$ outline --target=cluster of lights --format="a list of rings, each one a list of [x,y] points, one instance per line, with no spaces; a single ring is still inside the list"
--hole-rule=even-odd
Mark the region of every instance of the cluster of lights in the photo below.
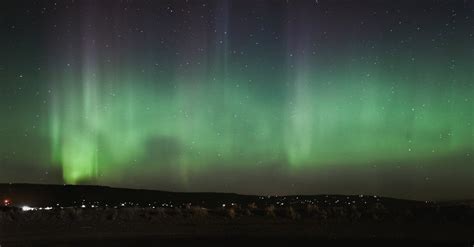
[[[38,207],[38,208],[26,206],[23,206],[21,207],[22,211],[29,211],[46,210],[46,211],[54,209],[51,207]]]
[[[32,211],[36,209],[28,206],[22,206],[22,211]]]
[[[299,204],[316,204],[339,205],[343,204],[350,205],[367,205],[368,201],[373,201],[380,202],[380,198],[376,196],[371,196],[357,195],[357,199],[353,197],[346,196],[345,198],[332,197],[325,195],[326,200],[320,202],[318,199],[306,199],[297,197],[275,196],[260,196],[259,200],[270,200],[278,206],[283,206]],[[184,207],[190,207],[192,203],[184,203],[180,205],[173,205],[171,201],[162,203],[157,201],[147,204],[148,208],[165,207],[165,208]],[[79,202],[73,201],[77,203],[75,207],[84,209],[89,208],[100,208],[101,202],[97,201],[90,203],[85,200]],[[54,207],[32,207],[25,205],[19,208],[23,211],[50,210]],[[124,201],[115,206],[111,206],[114,208],[134,206],[136,207],[141,205],[138,203]],[[239,204],[232,202],[230,203],[224,203],[220,204],[223,208],[235,206]],[[11,199],[3,199],[3,206],[13,206]],[[63,209],[58,203],[56,207]],[[102,204],[106,207],[110,206],[107,204]]]

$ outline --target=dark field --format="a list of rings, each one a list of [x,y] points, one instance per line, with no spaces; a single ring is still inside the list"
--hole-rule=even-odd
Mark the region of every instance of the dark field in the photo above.
[[[415,215],[393,217],[383,211],[353,215],[355,211],[347,211],[343,209],[331,210],[309,207],[297,209],[280,207],[274,208],[270,206],[264,209],[252,208],[227,208],[211,210],[197,207],[181,209],[168,209],[158,208],[154,209],[132,208],[106,209],[55,209],[47,211],[24,211],[5,209],[1,215],[0,239],[3,246],[93,246],[111,245],[118,246],[144,245],[152,243],[161,244],[186,245],[192,243],[238,245],[255,242],[260,242],[275,245],[285,245],[304,242],[333,244],[340,245],[359,243],[376,245],[381,244],[395,246],[401,244],[417,243],[415,245],[450,245],[469,246],[473,239],[474,227],[470,218],[444,218],[440,215],[423,215],[418,211],[419,217]]]

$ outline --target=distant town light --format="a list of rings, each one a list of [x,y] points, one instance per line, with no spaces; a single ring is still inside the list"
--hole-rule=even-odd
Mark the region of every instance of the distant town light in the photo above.
[[[22,209],[22,211],[29,211],[34,210],[34,208],[27,206],[23,206]]]

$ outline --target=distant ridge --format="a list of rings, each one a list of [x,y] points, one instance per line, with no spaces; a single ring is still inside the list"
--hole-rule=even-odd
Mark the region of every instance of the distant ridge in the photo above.
[[[350,195],[312,195],[270,196],[242,195],[234,193],[194,192],[174,192],[155,190],[120,188],[115,188],[106,186],[90,185],[68,185],[36,184],[18,183],[6,184],[0,184],[0,199],[6,199],[11,200],[11,205],[21,206],[26,205],[36,207],[56,206],[59,205],[65,207],[95,204],[102,205],[114,206],[126,204],[128,206],[148,206],[173,205],[177,206],[188,205],[197,205],[205,207],[218,207],[231,204],[246,205],[251,203],[262,204],[271,204],[286,203],[288,204],[313,202],[330,205],[340,203],[372,203],[383,202],[384,205],[400,207],[401,206],[412,206],[425,204],[425,202],[374,196]]]
[[[90,202],[100,202],[110,204],[108,205],[120,204],[124,202],[131,202],[142,205],[158,202],[167,202],[182,203],[203,204],[203,201],[213,202],[212,204],[228,201],[240,201],[255,200],[257,196],[246,196],[233,193],[192,192],[172,192],[156,190],[121,188],[115,188],[107,186],[91,185],[64,185],[42,184],[13,183],[11,184],[0,184],[0,198],[7,198],[17,205],[24,204],[37,207],[51,205],[52,203],[64,206],[73,206],[80,205],[83,201]]]

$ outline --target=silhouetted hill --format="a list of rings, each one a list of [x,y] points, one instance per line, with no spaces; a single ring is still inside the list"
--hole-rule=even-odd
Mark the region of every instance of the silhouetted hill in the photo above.
[[[348,196],[344,195],[339,195],[267,196],[242,195],[231,193],[191,193],[136,189],[115,188],[104,186],[78,185],[55,185],[33,184],[0,184],[0,199],[10,199],[13,205],[19,206],[26,205],[34,207],[56,206],[58,204],[62,207],[87,205],[108,206],[168,206],[197,205],[205,207],[215,207],[232,204],[243,205],[254,203],[259,206],[263,205],[288,206],[286,205],[316,204],[324,206],[348,206],[352,205],[361,206],[368,206],[375,203],[383,203],[385,207],[391,207],[400,208],[426,205],[425,202],[389,198],[373,196],[355,195]]]
[[[209,205],[209,203],[214,204],[222,202],[237,201],[241,202],[254,200],[258,197],[252,196],[246,196],[229,193],[186,193],[136,189],[115,188],[104,186],[78,185],[54,185],[32,184],[0,184],[0,198],[8,198],[12,200],[12,204],[17,205],[26,205],[38,207],[51,205],[51,203],[58,204],[62,206],[73,206],[82,204],[82,202],[93,202],[106,203],[110,205],[122,204],[122,203],[143,205],[144,206],[151,203],[183,203],[202,204]]]

